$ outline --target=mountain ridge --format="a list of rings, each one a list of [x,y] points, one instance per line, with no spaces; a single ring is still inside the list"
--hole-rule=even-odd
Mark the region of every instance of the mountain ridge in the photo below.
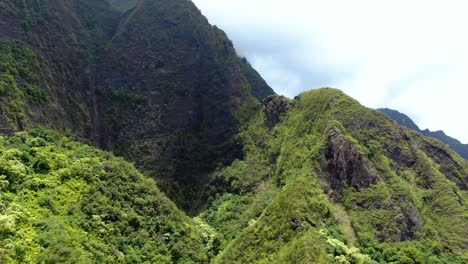
[[[277,99],[289,101],[291,108],[285,113],[281,110],[280,121],[272,129],[265,125],[271,112],[270,107],[277,108],[276,100],[265,100],[264,111],[260,112],[244,135],[246,153],[244,158],[213,174],[215,185],[211,191],[214,200],[201,217],[226,236],[232,236],[235,229],[224,223],[223,216],[229,210],[245,229],[234,233],[234,237],[215,260],[215,263],[339,263],[344,260],[353,263],[390,263],[394,262],[427,263],[435,251],[431,251],[425,243],[440,239],[460,254],[464,249],[466,219],[463,215],[465,204],[446,192],[455,181],[459,197],[466,195],[467,162],[438,141],[397,126],[381,113],[364,107],[340,91],[328,88],[305,92],[292,101],[288,99]],[[429,213],[442,201],[451,203],[452,212],[440,210],[433,214]],[[428,190],[431,201],[420,198]],[[463,258],[442,261],[463,263]],[[431,261],[439,261],[446,257],[432,257]],[[451,218],[452,223],[444,222],[446,217]],[[432,232],[439,234],[440,238],[432,237]]]
[[[463,144],[458,140],[445,134],[445,132],[441,130],[437,131],[431,131],[428,129],[421,130],[408,116],[399,112],[398,111],[386,108],[381,109],[376,109],[385,114],[395,121],[399,124],[403,126],[407,127],[424,135],[428,137],[435,138],[443,142],[448,145],[459,154],[459,155],[468,160],[468,144]]]
[[[382,113],[365,107],[338,89],[322,88],[302,93],[293,99],[277,95],[243,57],[239,59],[233,44],[222,30],[211,25],[190,0],[68,0],[62,1],[40,0],[26,1],[0,0],[0,166],[0,262],[19,263],[351,263],[369,264],[380,263],[466,263],[468,259],[468,163],[445,144],[399,125]]]

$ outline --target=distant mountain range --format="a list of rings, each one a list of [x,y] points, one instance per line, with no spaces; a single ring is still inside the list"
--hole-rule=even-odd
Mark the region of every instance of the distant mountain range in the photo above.
[[[382,112],[395,121],[399,124],[408,128],[416,131],[421,133],[426,136],[438,139],[448,145],[461,156],[466,159],[468,159],[468,144],[463,144],[458,140],[445,134],[445,132],[440,130],[438,131],[431,131],[428,129],[422,130],[415,124],[413,120],[406,115],[395,110],[390,109],[386,108],[378,109],[378,111]]]

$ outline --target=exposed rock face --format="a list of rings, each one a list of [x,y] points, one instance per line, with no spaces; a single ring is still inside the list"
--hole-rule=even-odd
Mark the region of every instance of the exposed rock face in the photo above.
[[[289,109],[293,106],[293,102],[287,98],[283,96],[272,95],[267,97],[262,100],[263,109],[266,119],[266,126],[271,129],[281,121],[281,117],[286,114]]]
[[[237,132],[238,122],[236,112],[242,107],[248,104],[258,104],[250,94],[249,84],[242,72],[239,60],[231,42],[221,30],[211,26],[191,1],[156,0],[158,1],[142,1],[124,17],[117,33],[109,44],[105,55],[101,59],[98,67],[97,82],[102,120],[101,143],[103,147],[110,149],[136,163],[142,168],[152,170],[152,174],[168,179],[170,192],[180,192],[184,187],[174,186],[174,178],[184,181],[197,182],[197,178],[204,172],[212,170],[217,163],[231,160],[229,153],[233,153],[232,136]]]
[[[325,157],[328,162],[326,170],[328,171],[329,175],[328,182],[329,180],[331,188],[338,190],[342,190],[344,186],[350,186],[355,188],[358,190],[362,188],[366,188],[378,182],[378,177],[375,172],[372,172],[369,168],[367,161],[359,149],[336,127],[329,137],[329,142],[326,150]]]
[[[384,147],[389,156],[393,162],[396,170],[399,168],[405,168],[414,166],[417,160],[416,157],[416,150],[414,144],[411,143],[410,132],[402,127],[395,127],[394,129],[387,131],[388,133],[387,141],[385,142]]]

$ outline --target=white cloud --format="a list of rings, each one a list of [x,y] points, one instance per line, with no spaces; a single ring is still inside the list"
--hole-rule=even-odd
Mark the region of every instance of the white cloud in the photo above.
[[[440,129],[468,144],[468,122],[463,122],[468,111],[468,56],[468,37],[466,33],[468,2],[461,0],[447,0],[443,1],[419,0],[406,1],[400,0],[387,1],[365,0],[330,0],[326,1],[302,0],[277,1],[272,0],[193,0],[212,23],[225,30],[233,41],[239,53],[247,57],[274,89],[279,93],[292,97],[305,90],[318,87],[329,86],[340,88],[369,107],[390,107],[410,115],[423,128]]]

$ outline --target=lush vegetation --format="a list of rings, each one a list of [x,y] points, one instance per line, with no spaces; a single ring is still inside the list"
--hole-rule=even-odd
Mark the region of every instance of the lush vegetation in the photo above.
[[[37,72],[40,66],[40,60],[36,53],[25,45],[19,42],[15,42],[4,40],[0,40],[0,123],[3,130],[15,130],[22,129],[28,125],[31,109],[34,105],[47,103],[47,98],[44,91],[39,86],[39,79]]]
[[[270,130],[264,125],[268,118],[262,112],[241,135],[245,153],[244,159],[235,161],[231,166],[219,169],[212,177],[213,185],[209,192],[208,207],[200,216],[220,234],[222,250],[215,263],[461,263],[466,263],[467,227],[466,191],[461,184],[457,185],[441,172],[440,161],[433,152],[427,151],[429,142],[421,136],[397,126],[381,114],[366,108],[337,90],[323,89],[305,93],[293,102],[294,107],[281,118],[282,122]],[[466,163],[440,143],[440,150],[453,159],[453,165],[447,160],[443,162],[461,175],[459,182],[466,182]],[[269,105],[264,105],[264,112],[268,112]]]
[[[468,144],[462,144],[460,141],[445,134],[444,131],[430,131],[429,129],[421,130],[409,117],[404,114],[394,110],[385,108],[386,109],[378,109],[378,111],[382,112],[395,121],[399,124],[408,128],[416,131],[428,137],[436,138],[437,139],[448,145],[462,157],[468,160]]]
[[[381,114],[361,106],[354,100],[334,89],[322,89],[303,94],[293,101],[280,97],[265,103],[253,118],[245,119],[243,130],[235,140],[243,145],[243,157],[226,166],[221,165],[209,178],[204,197],[198,201],[200,214],[191,220],[158,190],[154,181],[142,175],[123,159],[70,140],[52,131],[34,130],[0,138],[0,259],[7,263],[54,263],[67,261],[74,263],[303,263],[466,263],[467,228],[466,187],[467,163],[439,142],[428,139],[397,126]],[[288,106],[289,111],[278,110],[278,105]],[[273,117],[275,108],[280,116]]]
[[[22,132],[8,138],[0,137],[0,263],[174,263],[204,263],[208,261],[207,249],[208,238],[204,238],[199,225],[179,211],[174,204],[161,194],[153,181],[137,172],[134,167],[122,159],[88,146],[71,141],[54,132],[34,131],[30,133]]]
[[[326,88],[304,93],[292,100],[276,95],[246,59],[239,59],[231,42],[221,30],[210,25],[190,0],[138,0],[109,0],[114,9],[104,0],[61,1],[61,5],[47,1],[6,0],[0,2],[0,120],[0,195],[0,263],[402,263],[468,263],[468,163],[442,143],[401,127],[382,114],[364,107],[338,90]],[[68,139],[56,132],[32,128],[41,126],[62,131],[79,139],[113,151],[116,155]],[[156,178],[165,195],[161,193],[152,178]],[[133,162],[145,175],[141,174],[126,160]],[[195,218],[191,218],[177,208],[176,204]]]

